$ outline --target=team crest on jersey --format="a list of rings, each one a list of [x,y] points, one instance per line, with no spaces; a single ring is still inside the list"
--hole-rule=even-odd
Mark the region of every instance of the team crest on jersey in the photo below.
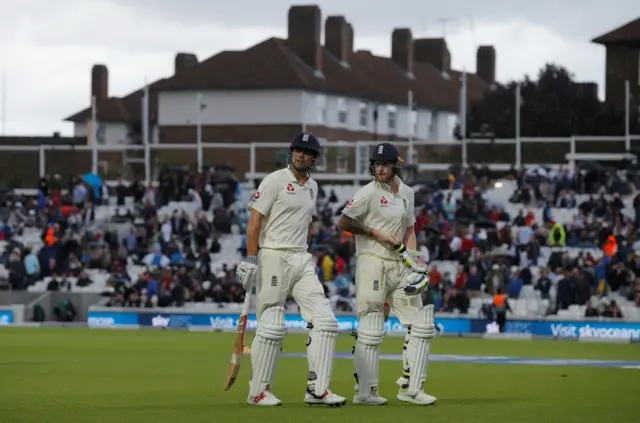
[[[287,193],[290,194],[295,194],[295,186],[294,188],[293,184],[289,183],[287,186]]]
[[[403,199],[403,203],[405,212],[408,211],[408,206],[407,201],[404,197]]]
[[[388,201],[384,196],[382,197],[381,198],[380,203],[381,207],[386,207],[388,205]]]

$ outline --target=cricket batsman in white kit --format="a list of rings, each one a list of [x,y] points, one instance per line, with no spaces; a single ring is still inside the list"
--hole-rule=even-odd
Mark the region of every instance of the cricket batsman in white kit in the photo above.
[[[248,206],[251,211],[247,229],[247,258],[238,266],[237,275],[245,287],[255,280],[257,297],[256,316],[258,325],[251,347],[252,375],[247,403],[254,405],[275,406],[283,404],[272,392],[276,363],[285,335],[285,302],[290,295],[299,306],[303,319],[309,324],[310,330],[307,342],[307,353],[309,368],[305,403],[338,406],[346,404],[346,399],[333,393],[329,390],[338,326],[337,320],[316,273],[316,266],[312,256],[308,251],[310,236],[309,229],[316,206],[318,186],[309,174],[321,150],[320,143],[314,135],[304,132],[294,137],[290,146],[288,166],[265,177]]]
[[[355,404],[378,405],[386,404],[387,400],[378,394],[379,370],[379,351],[385,332],[384,304],[388,303],[400,321],[408,330],[403,349],[403,375],[397,382],[400,387],[397,397],[401,401],[424,405],[433,404],[436,398],[424,392],[424,388],[430,345],[435,333],[433,305],[424,306],[420,294],[428,286],[427,270],[424,264],[414,260],[409,250],[416,250],[414,199],[414,191],[402,182],[398,176],[401,160],[397,148],[390,142],[377,145],[370,159],[370,170],[375,180],[358,190],[354,197],[343,210],[339,223],[340,228],[353,234],[356,241],[356,309],[359,321],[354,352],[355,375],[357,380],[357,392],[353,400]]]

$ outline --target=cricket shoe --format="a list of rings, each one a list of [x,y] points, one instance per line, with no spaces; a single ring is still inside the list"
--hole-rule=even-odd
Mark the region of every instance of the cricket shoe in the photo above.
[[[328,389],[323,395],[319,396],[315,395],[309,388],[306,389],[305,397],[304,402],[310,405],[325,405],[331,407],[340,407],[346,404],[347,400],[345,398],[333,393]]]
[[[266,406],[281,406],[283,402],[276,397],[268,390],[255,397],[248,396],[247,403],[251,405]]]
[[[377,387],[372,389],[369,393],[363,395],[357,394],[358,386],[359,385],[355,385],[356,393],[353,399],[353,404],[366,405],[387,405],[388,402],[386,398],[379,396],[377,389]]]
[[[426,392],[421,391],[414,395],[410,394],[408,389],[409,379],[402,377],[398,379],[397,383],[400,387],[397,397],[398,400],[405,402],[409,402],[420,405],[429,405],[434,404],[437,400],[437,398],[425,393]]]

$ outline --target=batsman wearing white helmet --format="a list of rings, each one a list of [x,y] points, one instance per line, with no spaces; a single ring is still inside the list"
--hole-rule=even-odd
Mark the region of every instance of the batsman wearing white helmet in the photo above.
[[[288,296],[292,297],[300,307],[302,317],[309,324],[310,330],[307,342],[307,352],[309,368],[307,387],[304,401],[309,404],[321,404],[331,406],[340,406],[346,404],[346,399],[333,393],[329,389],[336,338],[338,334],[337,320],[316,273],[316,268],[312,255],[308,253],[309,231],[316,205],[318,186],[309,174],[321,150],[319,140],[310,133],[305,132],[295,135],[290,146],[289,164],[286,168],[273,172],[264,178],[248,206],[251,211],[247,229],[247,258],[238,266],[237,275],[245,287],[255,281],[257,300],[256,314],[258,325],[251,347],[252,376],[247,403],[254,405],[271,406],[283,404],[272,392],[275,368],[285,335],[284,306]]]
[[[339,223],[340,228],[355,235],[356,244],[356,308],[359,321],[354,350],[354,360],[357,391],[353,401],[357,404],[378,405],[386,404],[387,400],[378,394],[379,372],[379,353],[385,330],[384,304],[388,303],[400,321],[408,330],[403,349],[403,375],[397,382],[400,387],[397,398],[402,401],[425,405],[434,403],[437,399],[424,392],[430,344],[435,332],[433,305],[423,306],[420,294],[428,285],[426,266],[413,258],[410,250],[416,251],[414,203],[414,193],[411,188],[403,184],[398,175],[402,160],[396,147],[388,142],[377,145],[370,159],[370,170],[375,180],[360,189],[343,210]]]

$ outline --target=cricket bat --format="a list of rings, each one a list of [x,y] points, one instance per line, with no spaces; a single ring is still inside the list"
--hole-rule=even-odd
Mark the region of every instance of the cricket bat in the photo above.
[[[240,370],[242,358],[245,350],[244,344],[248,314],[252,292],[252,287],[248,287],[246,291],[242,311],[237,324],[235,342],[230,364],[228,369],[228,373],[224,385],[224,390],[226,391],[230,389],[236,380]]]

